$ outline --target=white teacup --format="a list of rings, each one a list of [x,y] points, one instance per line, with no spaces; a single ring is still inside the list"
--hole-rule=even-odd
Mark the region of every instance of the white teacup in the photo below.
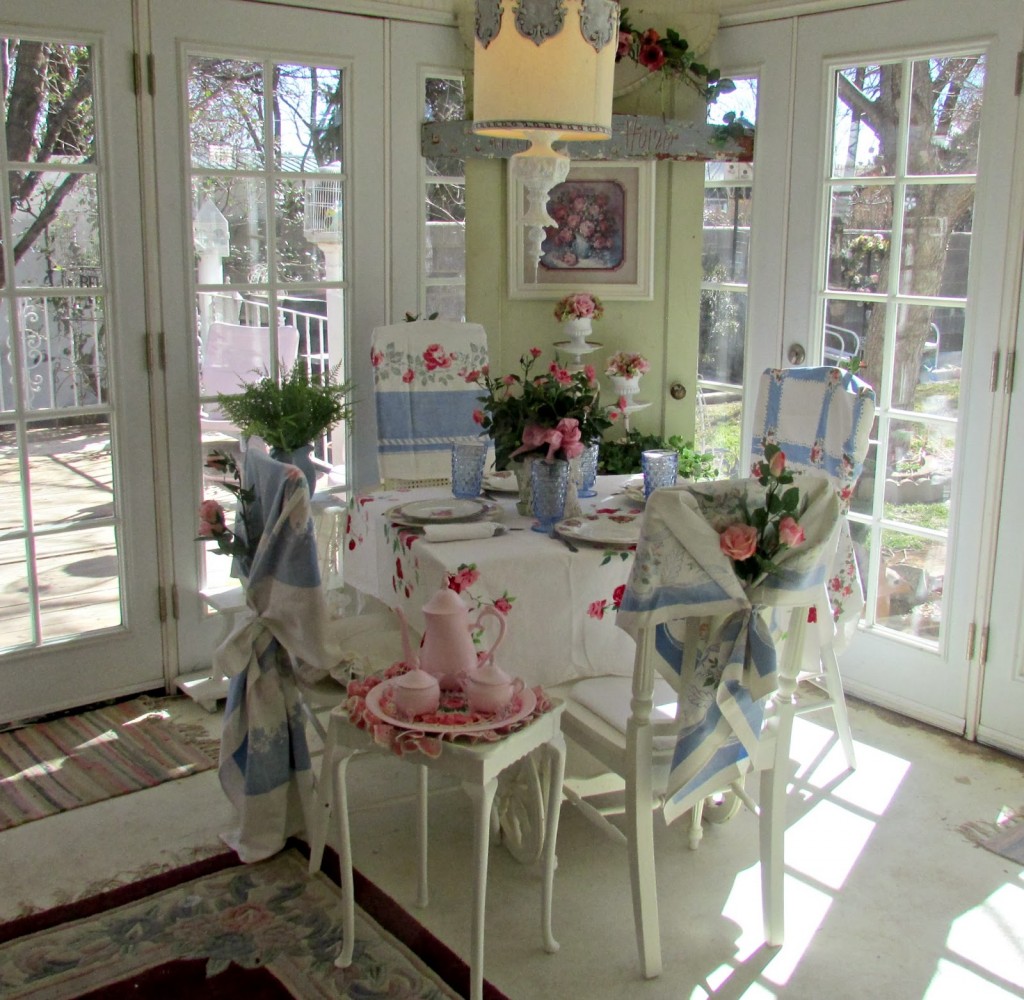
[[[463,675],[462,682],[471,709],[477,712],[495,714],[505,710],[515,695],[522,691],[525,682],[520,678],[513,679],[491,661],[484,666],[467,672]]]
[[[402,714],[411,717],[437,712],[440,700],[440,687],[437,679],[419,667],[398,676],[393,682],[393,698],[395,706]]]

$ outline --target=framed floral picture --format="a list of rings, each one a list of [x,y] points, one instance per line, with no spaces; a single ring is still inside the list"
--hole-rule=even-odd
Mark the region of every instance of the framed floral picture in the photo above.
[[[515,223],[525,210],[525,193],[521,182],[509,184],[508,226],[509,254],[509,296],[514,299],[547,299],[569,293],[583,286],[595,289],[605,300],[652,299],[654,161],[630,161],[582,161],[572,163],[567,180],[551,189],[547,208],[556,225],[546,228],[536,273],[526,255],[523,227]]]

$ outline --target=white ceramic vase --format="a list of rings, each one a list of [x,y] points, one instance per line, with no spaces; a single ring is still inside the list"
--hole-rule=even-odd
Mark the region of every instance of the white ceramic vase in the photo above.
[[[624,396],[628,399],[638,393],[641,375],[627,376],[615,375],[609,377],[617,396]]]
[[[569,341],[575,346],[582,346],[586,344],[587,338],[592,332],[592,321],[591,317],[568,319],[565,324]]]

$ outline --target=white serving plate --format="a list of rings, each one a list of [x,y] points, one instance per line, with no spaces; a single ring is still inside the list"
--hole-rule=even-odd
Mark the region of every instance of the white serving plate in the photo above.
[[[525,687],[513,697],[510,707],[505,713],[497,714],[479,722],[456,724],[426,723],[413,719],[403,718],[389,711],[383,704],[389,695],[394,681],[385,681],[373,687],[366,696],[366,705],[372,713],[383,721],[400,728],[431,734],[466,734],[486,731],[507,726],[526,718],[536,709],[537,700],[536,695],[532,689]]]
[[[483,480],[483,488],[493,492],[499,492],[518,493],[518,484],[514,473],[508,470],[485,473]]]
[[[472,498],[468,499],[452,497],[411,501],[394,506],[387,511],[387,517],[394,523],[417,525],[432,523],[453,523],[475,521],[492,515],[501,509],[498,505],[490,501]]]

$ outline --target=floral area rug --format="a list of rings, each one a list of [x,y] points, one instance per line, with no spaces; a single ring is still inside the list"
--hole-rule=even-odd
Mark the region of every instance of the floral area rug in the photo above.
[[[468,968],[397,904],[357,873],[357,938],[352,965],[346,970],[334,967],[341,940],[341,892],[326,874],[307,875],[305,858],[295,849],[287,849],[267,861],[243,867],[231,852],[85,900],[0,925],[0,995],[6,998],[133,997],[203,1000],[214,998],[377,998],[455,998],[460,994],[440,976],[446,973],[456,986],[468,981]],[[488,984],[484,995],[497,1000],[503,995]]]

